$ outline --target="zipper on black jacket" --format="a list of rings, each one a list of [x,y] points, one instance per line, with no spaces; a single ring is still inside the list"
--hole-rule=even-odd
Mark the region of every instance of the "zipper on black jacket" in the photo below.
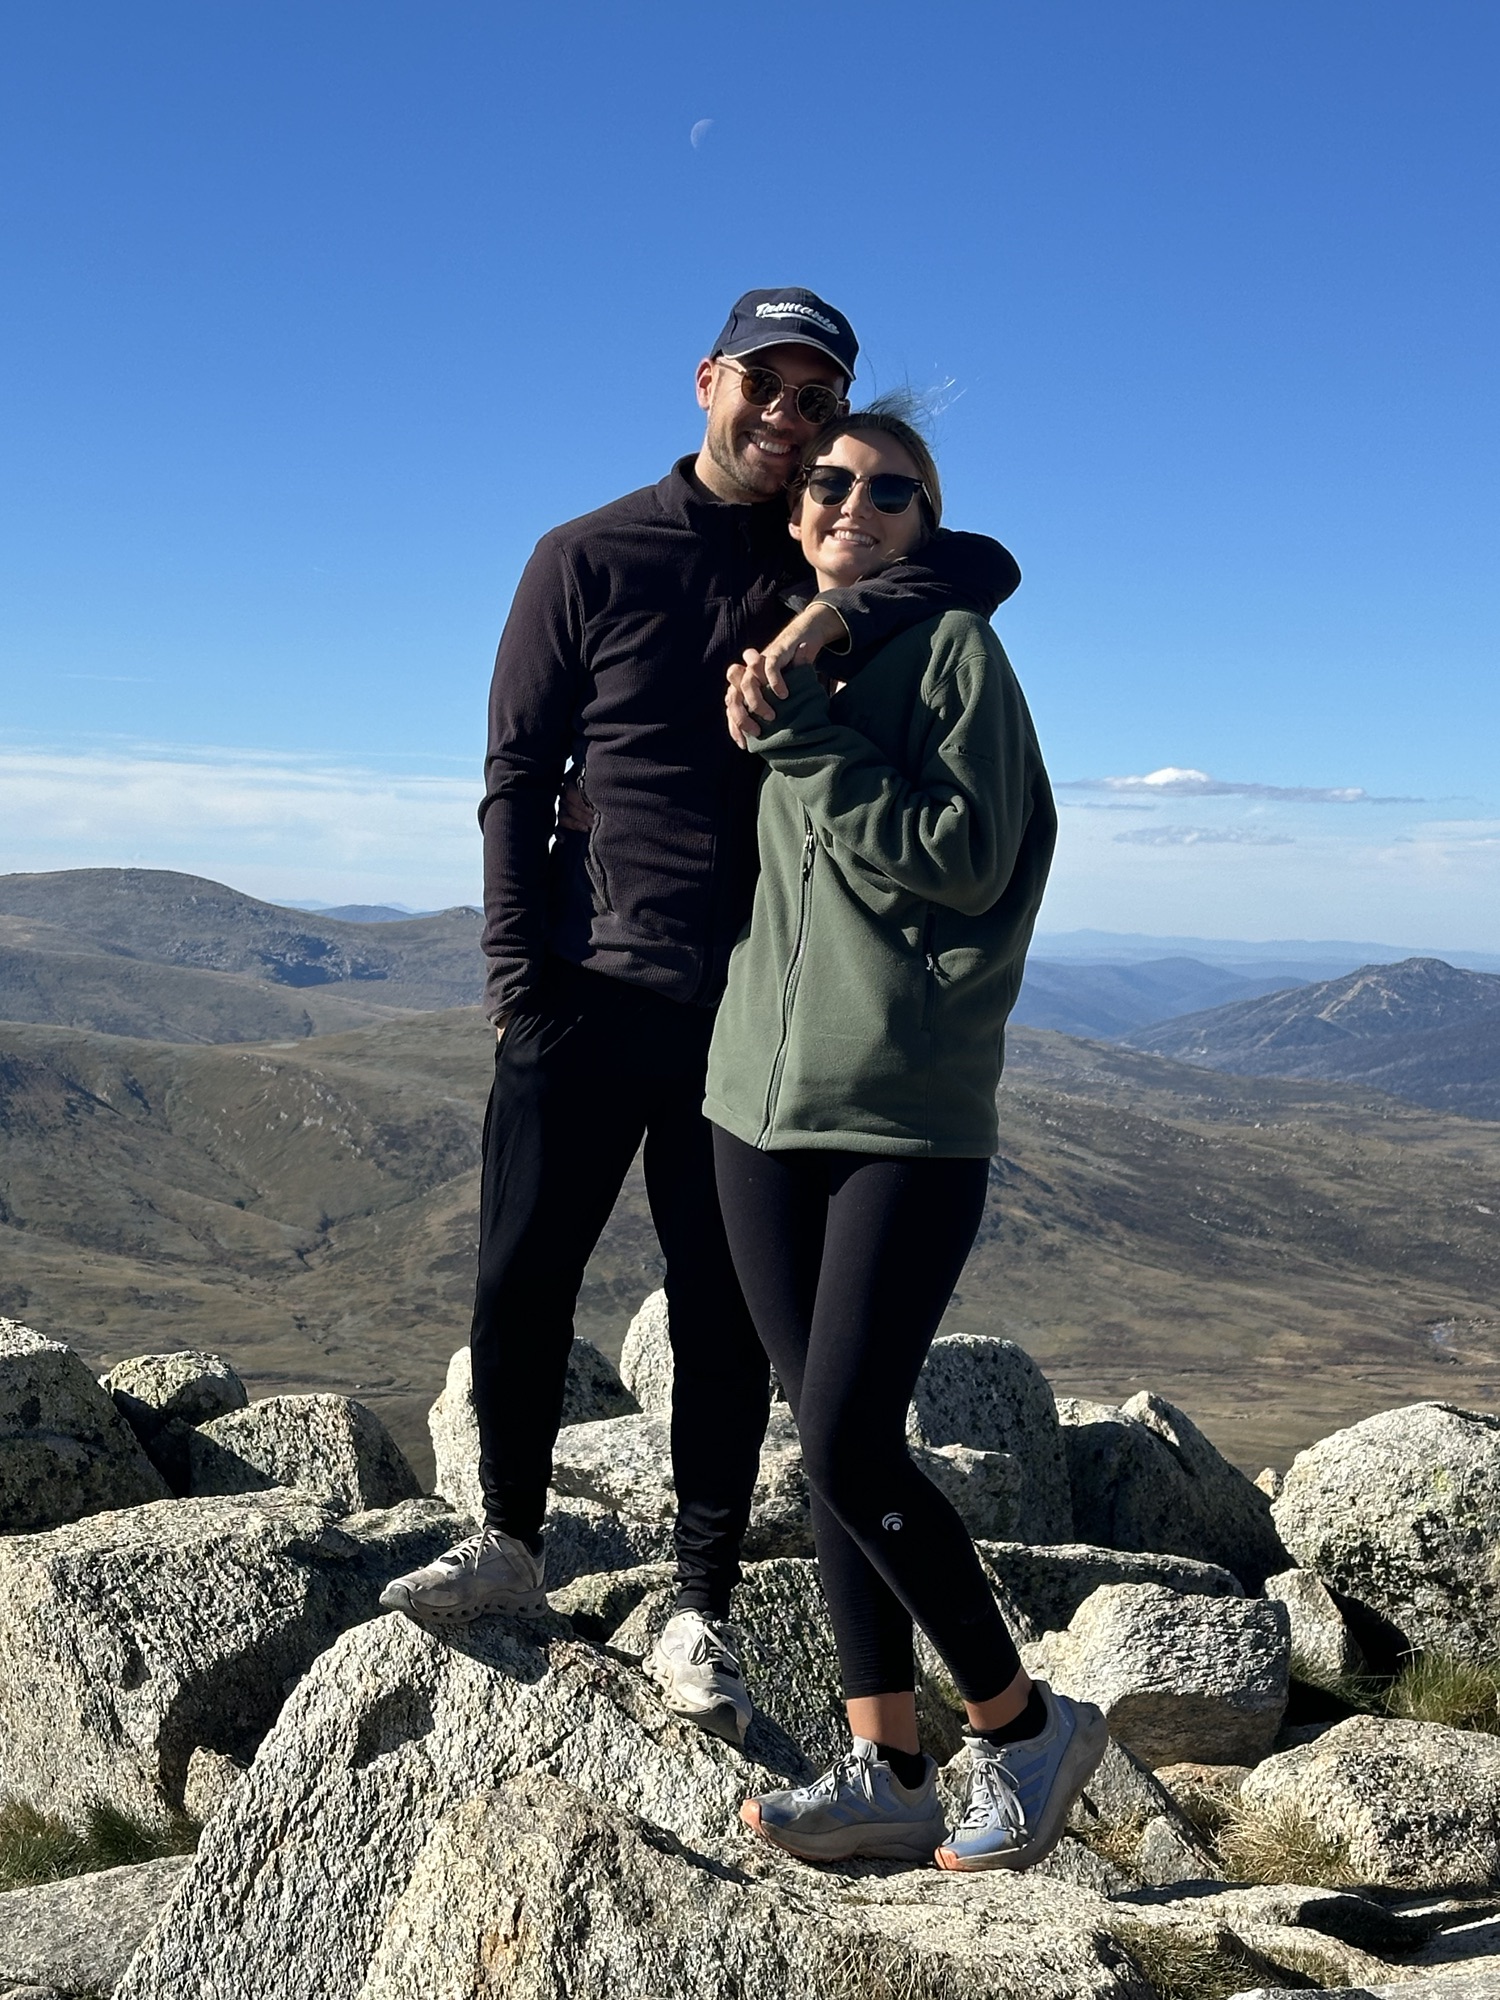
[[[783,987],[781,1036],[768,1083],[762,1129],[757,1139],[757,1147],[764,1148],[773,1123],[781,1079],[788,1049],[791,1019],[805,946],[810,904],[810,887],[815,855],[816,837],[810,819],[804,810],[804,837],[799,889],[799,913],[793,946]]]
[[[574,776],[574,782],[581,798],[592,814],[592,820],[586,837],[585,860],[586,874],[603,910],[612,913],[613,908],[602,860],[596,852],[596,842],[600,818],[598,811],[589,799],[586,789],[586,763],[579,763]]]

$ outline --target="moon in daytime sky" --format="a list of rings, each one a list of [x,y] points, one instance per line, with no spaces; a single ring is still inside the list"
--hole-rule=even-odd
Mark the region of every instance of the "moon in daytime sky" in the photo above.
[[[700,148],[713,123],[712,119],[705,118],[698,121],[693,124],[690,131],[690,142],[694,149]]]

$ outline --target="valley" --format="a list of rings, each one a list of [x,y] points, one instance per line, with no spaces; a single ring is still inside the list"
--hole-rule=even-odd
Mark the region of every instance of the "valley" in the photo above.
[[[945,1327],[1010,1335],[1032,1351],[1060,1392],[1114,1401],[1147,1386],[1185,1404],[1231,1458],[1253,1472],[1340,1424],[1400,1402],[1435,1396],[1482,1408],[1500,1406],[1500,1126],[1423,1111],[1361,1088],[1223,1076],[1140,1052],[1024,1029],[1014,1031],[989,1210]],[[244,1046],[183,1046],[50,1026],[0,1023],[0,1311],[74,1344],[100,1367],[128,1353],[190,1345],[226,1352],[258,1395],[281,1389],[349,1389],[376,1408],[420,1466],[427,1460],[425,1413],[468,1326],[480,1127],[491,1062],[491,1031],[476,1008],[408,1014],[338,1034]],[[637,1167],[590,1266],[578,1331],[616,1352],[630,1316],[661,1270]]]

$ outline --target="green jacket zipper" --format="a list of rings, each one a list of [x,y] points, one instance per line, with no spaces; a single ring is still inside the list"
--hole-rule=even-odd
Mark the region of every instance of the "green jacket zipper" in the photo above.
[[[767,1087],[763,1124],[757,1139],[757,1147],[764,1148],[772,1126],[789,1043],[791,1019],[806,941],[816,840],[810,817],[804,812],[804,836],[800,880],[798,921],[782,994],[781,1035]]]
[[[920,1026],[923,1033],[931,1032],[934,1022],[937,994],[941,976],[940,966],[933,945],[936,922],[936,912],[930,909],[924,923],[921,946],[926,976]]]

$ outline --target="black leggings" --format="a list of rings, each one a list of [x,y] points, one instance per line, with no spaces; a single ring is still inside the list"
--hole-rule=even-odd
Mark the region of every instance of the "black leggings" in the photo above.
[[[985,1197],[988,1163],[980,1159],[892,1158],[821,1151],[761,1152],[715,1127],[715,1160],[721,1207],[744,1297],[796,1416],[810,1488],[819,1562],[834,1627],[845,1694],[850,1698],[914,1689],[912,1623],[919,1623],[945,1660],[962,1696],[985,1702],[1011,1684],[1021,1664],[968,1535],[955,1510],[913,1463],[906,1448],[905,1419],[918,1373],[979,1226]]]

